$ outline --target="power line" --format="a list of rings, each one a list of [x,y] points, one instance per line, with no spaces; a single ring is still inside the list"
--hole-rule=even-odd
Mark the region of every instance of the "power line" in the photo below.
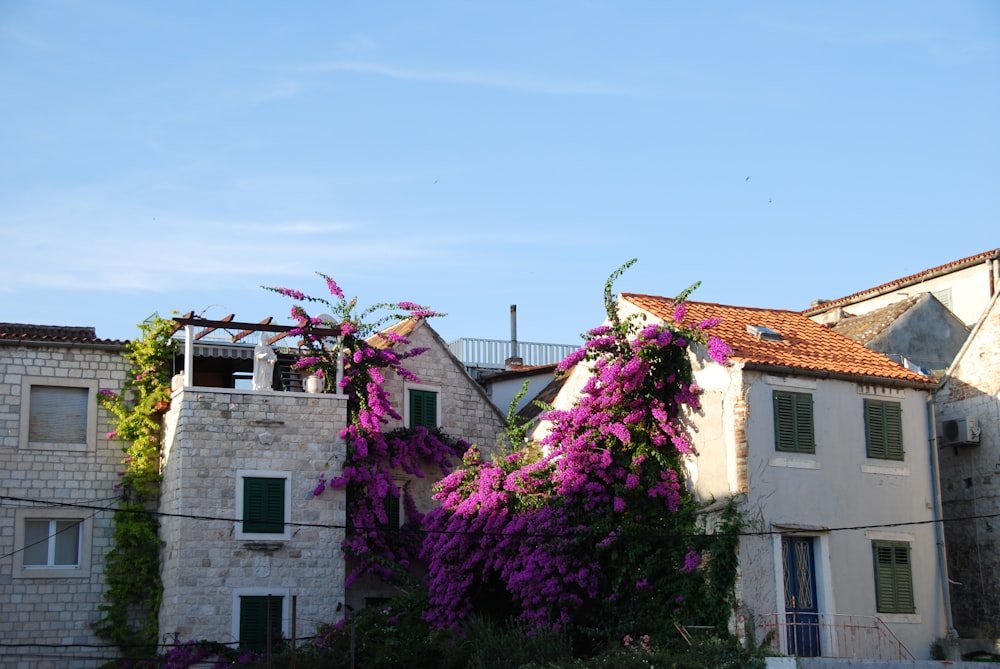
[[[93,506],[88,504],[47,500],[34,500],[18,497],[0,495],[0,500],[23,502],[39,505],[95,510],[93,516],[102,511],[111,511],[115,513],[136,513],[168,518],[234,523],[242,523],[243,519],[231,517],[173,513],[168,512]],[[563,539],[571,537],[592,535],[603,537],[604,533],[586,530],[557,533],[551,532],[511,532],[475,530],[456,530],[417,528],[406,528],[418,534],[440,534]],[[941,519],[933,519],[852,525],[816,529],[824,533],[895,528],[996,518],[1000,516],[1000,512]],[[632,531],[625,530],[616,534],[621,537],[639,533],[649,536],[677,537],[700,536],[735,536],[758,537],[790,534],[794,530],[764,530],[690,534],[669,532],[661,533],[645,529]],[[350,530],[354,529],[397,532],[398,530],[383,526],[363,527],[353,525],[293,522],[289,521],[284,526],[294,528],[312,528],[336,530]]]

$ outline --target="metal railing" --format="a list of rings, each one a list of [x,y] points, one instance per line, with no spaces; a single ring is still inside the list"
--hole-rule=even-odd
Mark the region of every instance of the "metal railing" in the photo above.
[[[809,614],[775,613],[758,616],[755,627],[758,643],[776,653],[786,655],[860,659],[911,660],[916,659],[879,617],[839,614]]]
[[[449,350],[467,367],[479,367],[504,369],[506,360],[512,357],[512,341],[506,340],[471,338],[462,338],[448,343]],[[555,364],[580,347],[575,345],[553,344],[530,342],[517,342],[517,351],[524,364],[529,366]]]

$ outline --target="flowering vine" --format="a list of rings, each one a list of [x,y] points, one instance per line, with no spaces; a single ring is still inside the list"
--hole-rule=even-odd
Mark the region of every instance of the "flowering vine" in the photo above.
[[[380,303],[357,313],[357,298],[348,300],[333,278],[320,273],[332,298],[310,296],[292,288],[264,287],[296,301],[290,312],[298,325],[288,333],[301,338],[303,354],[293,366],[297,369],[320,376],[327,391],[344,391],[348,398],[348,423],[338,435],[346,442],[347,451],[342,470],[329,477],[321,473],[313,493],[319,497],[327,488],[346,490],[349,529],[342,548],[354,559],[354,567],[345,580],[348,587],[366,572],[390,580],[402,577],[418,556],[422,519],[407,485],[399,486],[393,475],[424,477],[426,467],[436,467],[444,476],[470,445],[436,430],[423,427],[385,429],[391,420],[402,420],[384,386],[388,374],[416,382],[420,380],[403,365],[406,360],[423,353],[425,349],[411,346],[400,325],[411,319],[423,319],[443,315],[413,302]],[[401,497],[406,521],[401,528],[388,527],[387,501],[394,504]],[[327,315],[312,315],[302,303],[314,305]]]
[[[700,391],[693,378],[688,348],[701,344],[716,361],[727,365],[728,346],[707,332],[716,322],[687,323],[684,302],[695,285],[677,297],[672,322],[644,324],[638,314],[622,319],[612,289],[615,280],[634,260],[614,272],[605,285],[606,324],[587,332],[584,346],[559,364],[560,373],[585,364],[591,373],[574,406],[568,410],[552,410],[543,415],[552,428],[541,442],[542,450],[525,448],[488,461],[473,450],[466,455],[464,466],[444,478],[436,487],[437,508],[426,519],[428,534],[421,553],[429,562],[429,620],[434,626],[457,628],[467,615],[502,602],[506,612],[537,628],[589,630],[589,635],[621,640],[621,634],[665,629],[671,621],[719,623],[735,576],[735,563],[723,554],[734,552],[731,533],[708,537],[698,528],[697,506],[683,484],[682,458],[693,451],[684,416],[699,406]],[[706,568],[713,562],[730,567],[724,570]]]
[[[100,607],[101,617],[95,624],[96,633],[135,654],[135,647],[153,649],[157,639],[157,617],[163,590],[159,574],[159,552],[158,521],[146,506],[156,501],[160,480],[161,418],[170,401],[170,377],[177,343],[170,337],[176,329],[173,321],[156,316],[139,325],[141,336],[126,343],[125,357],[131,368],[120,393],[110,389],[100,389],[97,398],[99,405],[110,412],[113,429],[107,438],[124,440],[122,467],[116,487],[121,493],[120,507],[113,519],[113,546],[105,560],[106,601]]]

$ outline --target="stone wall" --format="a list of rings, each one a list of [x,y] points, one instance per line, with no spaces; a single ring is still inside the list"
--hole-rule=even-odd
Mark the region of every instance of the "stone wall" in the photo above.
[[[328,490],[318,497],[312,495],[320,473],[340,474],[346,449],[338,434],[346,423],[346,396],[289,392],[262,392],[190,387],[175,391],[165,422],[164,476],[160,509],[167,515],[162,518],[164,599],[160,614],[160,633],[166,641],[201,639],[235,643],[239,593],[283,595],[287,612],[283,619],[285,635],[290,634],[289,603],[295,597],[298,637],[312,635],[317,624],[339,621],[338,604],[344,603],[344,559],[340,548],[346,523],[344,491]],[[290,493],[290,530],[286,539],[257,541],[239,538],[237,503],[238,478],[240,472],[288,472]]]
[[[6,644],[45,644],[45,647],[5,648],[0,656],[0,666],[12,668],[92,667],[117,654],[112,650],[90,648],[104,642],[95,636],[90,625],[97,619],[104,592],[104,556],[110,548],[113,511],[117,502],[116,484],[121,464],[123,442],[108,439],[108,413],[96,408],[96,389],[120,390],[127,368],[119,346],[42,346],[0,345],[0,494],[12,499],[0,500],[0,600],[0,638]],[[22,402],[30,383],[88,387],[90,445],[62,449],[33,447],[22,443]],[[15,549],[15,533],[20,531],[25,512],[85,520],[81,565],[70,577],[63,572],[19,569],[23,552]]]
[[[962,417],[976,418],[981,432],[979,444],[939,448],[939,455],[952,607],[956,628],[963,637],[1000,637],[1000,520],[994,516],[1000,513],[1000,306],[994,301],[936,398],[936,408],[939,439],[942,421]]]

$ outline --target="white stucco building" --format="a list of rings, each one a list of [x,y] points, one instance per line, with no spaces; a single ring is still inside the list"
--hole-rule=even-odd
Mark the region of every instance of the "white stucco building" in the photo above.
[[[696,346],[692,358],[697,384],[703,389],[701,410],[689,416],[696,454],[687,461],[688,484],[703,503],[736,497],[747,524],[739,548],[740,567],[733,630],[741,635],[749,624],[759,643],[767,639],[775,650],[789,655],[894,659],[930,657],[931,645],[949,631],[942,556],[938,549],[939,506],[928,420],[928,402],[934,382],[795,312],[688,302],[685,323],[722,319],[713,332],[734,349],[729,367],[718,365]],[[673,320],[674,307],[668,298],[623,293],[618,302],[621,314],[641,313],[650,322]],[[555,401],[557,408],[570,407],[589,371],[579,364]]]

